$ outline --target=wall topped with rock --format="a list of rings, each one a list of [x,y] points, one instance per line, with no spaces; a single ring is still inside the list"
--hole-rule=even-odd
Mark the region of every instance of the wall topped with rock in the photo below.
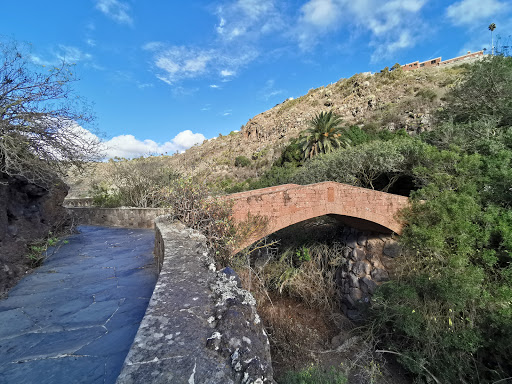
[[[217,272],[213,261],[209,256],[205,236],[179,223],[171,223],[168,215],[155,220],[156,237],[155,252],[160,270],[160,275],[145,315],[125,362],[117,384],[152,382],[150,383],[203,383],[207,384],[226,383],[273,383],[273,375],[268,338],[255,308],[255,301],[251,294],[241,288],[240,280],[230,268]]]
[[[395,239],[394,235],[371,232],[362,232],[350,227],[344,227],[340,241],[346,245],[343,255],[342,266],[337,270],[336,278],[343,311],[351,320],[359,320],[370,303],[372,296],[378,286],[392,278],[397,265],[395,260],[401,253],[401,248]]]
[[[120,227],[145,228],[153,228],[155,219],[159,216],[171,213],[171,210],[166,208],[134,208],[130,207],[112,208],[88,207],[66,207],[67,211],[71,213],[80,224],[109,226]]]

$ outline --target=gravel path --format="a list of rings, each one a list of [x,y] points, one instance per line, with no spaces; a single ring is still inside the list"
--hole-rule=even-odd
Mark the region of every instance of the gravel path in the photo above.
[[[41,384],[78,383],[115,383],[146,309],[157,279],[157,274],[153,259],[154,230],[80,226],[80,234],[72,236],[39,268],[19,282],[10,292],[8,297],[0,302],[0,383],[12,384],[33,383]]]

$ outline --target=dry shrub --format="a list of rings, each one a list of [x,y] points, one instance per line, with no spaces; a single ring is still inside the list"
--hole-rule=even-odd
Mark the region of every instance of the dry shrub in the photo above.
[[[268,263],[262,272],[267,287],[301,300],[310,307],[326,309],[332,311],[337,309],[335,274],[337,269],[341,264],[344,246],[338,242],[329,246],[325,244],[314,244],[310,246],[286,250],[278,259]]]
[[[161,193],[162,205],[168,207],[172,208],[173,212],[172,216],[172,220],[178,220],[188,227],[195,229],[201,232],[205,235],[209,247],[214,250],[217,260],[223,263],[229,258],[236,243],[236,233],[234,225],[231,218],[232,206],[231,202],[217,199],[213,197],[214,192],[204,183],[197,182],[191,178],[180,178],[172,181],[168,187],[162,189]]]

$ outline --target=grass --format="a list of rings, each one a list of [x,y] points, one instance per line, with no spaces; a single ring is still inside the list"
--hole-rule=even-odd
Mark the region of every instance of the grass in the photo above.
[[[313,365],[299,371],[289,371],[278,384],[344,384],[348,382],[348,380],[344,373],[334,368],[334,367],[327,371]]]

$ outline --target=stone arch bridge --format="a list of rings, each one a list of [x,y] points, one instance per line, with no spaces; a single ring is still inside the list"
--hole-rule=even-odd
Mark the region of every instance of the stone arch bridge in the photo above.
[[[404,223],[397,216],[398,211],[409,205],[409,199],[406,197],[353,186],[334,182],[323,182],[304,186],[293,184],[289,184],[232,194],[224,198],[233,201],[233,219],[237,222],[244,222],[253,218],[264,218],[266,225],[256,225],[254,230],[240,246],[237,252],[250,245],[256,241],[281,229],[308,219],[325,215],[334,215],[346,225],[357,229],[400,234]]]

